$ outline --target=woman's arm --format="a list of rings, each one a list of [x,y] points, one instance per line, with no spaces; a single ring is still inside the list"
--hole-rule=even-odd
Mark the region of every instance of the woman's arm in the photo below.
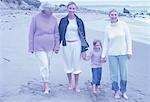
[[[106,58],[106,56],[108,49],[108,40],[109,42],[108,37],[107,29],[106,28],[105,32],[103,44],[102,54],[102,58]]]
[[[36,29],[34,28],[36,28],[35,17],[33,17],[30,25],[29,36],[29,52],[33,53],[34,51],[34,34]]]
[[[81,21],[81,25],[82,29],[81,27],[82,31],[80,32],[78,33],[80,33],[80,37],[82,37],[81,40],[82,40],[81,43],[85,43],[83,45],[85,46],[82,46],[81,51],[82,53],[88,50],[89,45],[87,41],[86,42],[86,37],[84,24],[82,20]]]
[[[58,28],[57,20],[56,20],[54,32],[55,36],[55,45],[54,49],[55,53],[58,53],[60,46],[60,37],[59,33]]]
[[[59,37],[59,43],[61,43],[62,39],[62,19],[61,19],[58,26],[59,35],[60,39]]]
[[[132,38],[127,24],[126,23],[124,24],[125,28],[125,35],[126,39],[127,51],[128,59],[131,59],[132,55]]]
[[[132,40],[130,32],[127,24],[126,23],[124,24],[125,30],[125,34],[127,47],[127,52],[128,54],[132,54]]]

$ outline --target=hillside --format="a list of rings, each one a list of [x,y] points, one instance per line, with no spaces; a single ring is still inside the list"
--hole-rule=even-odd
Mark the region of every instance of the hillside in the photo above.
[[[41,4],[39,0],[0,0],[0,9],[21,9],[26,10],[37,9],[40,5]]]

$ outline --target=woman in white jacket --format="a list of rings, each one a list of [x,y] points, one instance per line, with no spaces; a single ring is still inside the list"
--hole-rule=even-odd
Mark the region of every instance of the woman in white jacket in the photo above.
[[[128,97],[126,93],[127,79],[128,59],[129,60],[131,58],[132,54],[132,42],[131,37],[128,26],[127,25],[125,22],[119,20],[118,17],[118,12],[114,9],[109,12],[110,22],[111,23],[107,25],[106,28],[104,40],[103,46],[102,59],[106,61],[106,55],[108,55],[109,65],[111,81],[112,81],[112,90],[116,93],[114,94],[115,98],[120,98],[119,91],[119,89],[120,89],[123,98],[128,99]],[[119,88],[118,81],[118,75],[120,75],[120,88]]]

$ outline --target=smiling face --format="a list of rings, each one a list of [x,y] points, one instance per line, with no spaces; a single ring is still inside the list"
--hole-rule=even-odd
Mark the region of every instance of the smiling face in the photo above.
[[[72,4],[68,5],[67,9],[70,16],[74,16],[77,9],[76,5]]]
[[[102,44],[101,44],[100,40],[94,40],[93,42],[93,46],[94,50],[98,50],[97,51],[101,49],[102,48]]]
[[[118,12],[114,10],[112,10],[111,12],[110,10],[109,16],[112,23],[114,23],[118,21]]]
[[[94,46],[95,49],[100,49],[101,47],[101,46],[100,42],[97,42]]]

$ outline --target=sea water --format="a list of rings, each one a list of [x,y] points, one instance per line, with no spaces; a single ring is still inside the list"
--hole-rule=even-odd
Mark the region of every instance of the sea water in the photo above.
[[[150,15],[145,15],[148,13],[150,13],[150,7],[148,6],[123,6],[119,5],[119,6],[114,5],[116,6],[110,5],[88,5],[84,6],[81,6],[88,9],[97,10],[99,10],[105,12],[109,12],[110,9],[116,9],[118,12],[123,13],[123,9],[126,8],[128,10],[129,10],[130,13],[134,14],[138,13],[139,14],[144,13],[143,17],[142,15],[138,17],[132,18],[127,18],[130,20],[127,22],[129,25],[130,29],[133,40],[147,44],[149,44],[150,46]]]

